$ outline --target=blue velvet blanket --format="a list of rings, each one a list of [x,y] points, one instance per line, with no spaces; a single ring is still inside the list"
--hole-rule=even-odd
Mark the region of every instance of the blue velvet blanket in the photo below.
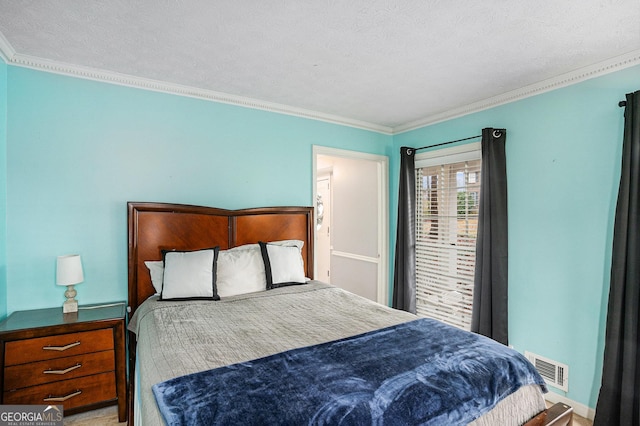
[[[521,354],[487,338],[460,330],[430,319],[421,319],[328,343],[292,350],[255,360],[179,377],[154,385],[153,392],[163,417],[168,425],[336,425],[464,425],[490,410],[496,403],[523,385],[538,384],[546,391],[544,382],[534,368]]]

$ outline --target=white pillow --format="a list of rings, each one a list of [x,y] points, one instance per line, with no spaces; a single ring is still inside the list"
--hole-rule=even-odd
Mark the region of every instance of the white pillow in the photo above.
[[[156,294],[160,294],[162,291],[162,287],[164,271],[164,261],[145,261],[145,266],[149,269],[151,281],[153,286],[156,291]]]
[[[223,298],[241,294],[262,291],[266,290],[267,286],[265,270],[260,248],[259,244],[249,244],[236,247],[226,250],[221,250],[218,254],[216,280],[216,286],[219,296]]]
[[[279,240],[281,241],[275,241],[269,242],[266,244],[272,245],[283,246],[292,247],[290,246],[296,247],[301,251],[304,245],[304,241],[300,240]]]
[[[260,243],[267,279],[267,289],[271,289],[290,285],[301,284],[305,284],[306,280],[304,270],[304,263],[301,253],[302,245],[302,241],[299,241],[295,244],[289,245],[279,242],[279,244],[267,243]]]
[[[218,252],[217,248],[186,252],[182,251],[164,251],[164,269],[162,290],[160,300],[188,299],[202,299],[219,300],[216,290],[215,263]]]

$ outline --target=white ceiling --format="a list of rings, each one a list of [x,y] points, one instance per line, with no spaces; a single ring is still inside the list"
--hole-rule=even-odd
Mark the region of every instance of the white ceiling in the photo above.
[[[640,0],[385,0],[188,0],[1,0],[0,5],[0,49],[9,63],[129,84],[147,86],[261,108],[265,108],[339,122],[391,133],[508,98],[542,90],[547,86],[586,77],[604,71],[640,63]]]

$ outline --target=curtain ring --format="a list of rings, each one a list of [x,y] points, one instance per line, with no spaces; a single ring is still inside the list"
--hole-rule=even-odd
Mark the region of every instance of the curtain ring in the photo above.
[[[493,130],[493,136],[494,138],[498,138],[502,136],[502,133],[498,130]]]

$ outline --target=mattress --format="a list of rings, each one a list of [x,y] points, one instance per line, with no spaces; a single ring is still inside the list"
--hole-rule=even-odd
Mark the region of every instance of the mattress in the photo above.
[[[248,361],[288,350],[327,342],[414,320],[416,316],[375,303],[335,287],[313,280],[307,284],[229,297],[219,301],[186,301],[174,302],[158,301],[156,296],[149,298],[136,311],[129,324],[129,329],[135,333],[137,342],[137,358],[135,412],[138,425],[155,425],[163,423],[151,390],[152,385],[177,377],[240,362]],[[521,424],[545,408],[540,387],[526,386],[504,399],[491,411],[475,421],[474,426]]]

